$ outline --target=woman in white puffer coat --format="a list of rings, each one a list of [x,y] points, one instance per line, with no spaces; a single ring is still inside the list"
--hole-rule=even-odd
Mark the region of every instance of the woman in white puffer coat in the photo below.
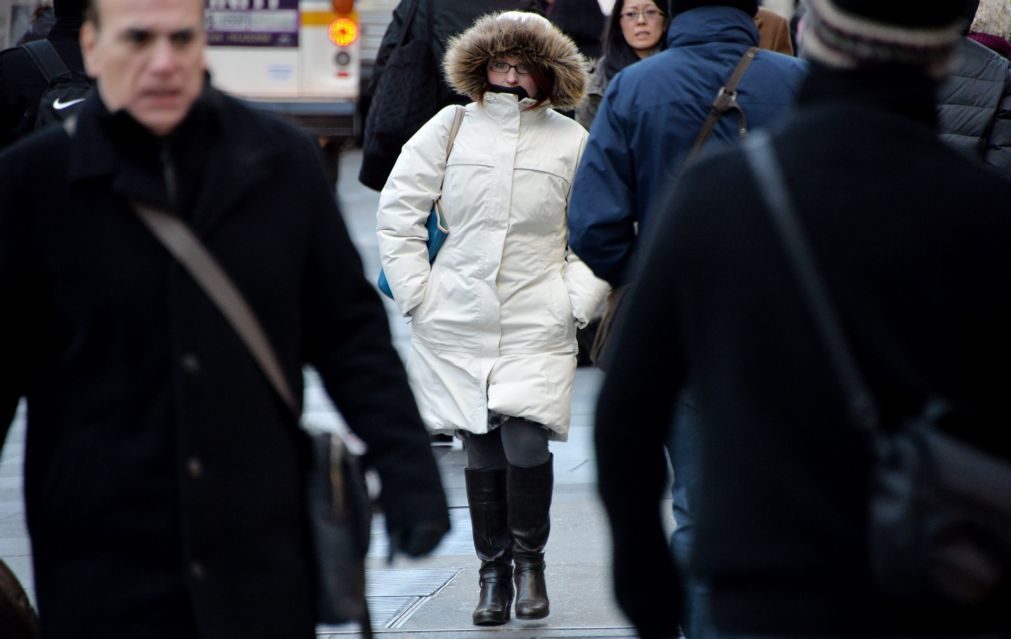
[[[468,460],[466,479],[476,552],[481,560],[479,602],[472,619],[476,625],[499,625],[509,620],[515,585],[517,619],[539,619],[550,611],[544,577],[544,548],[548,537],[553,475],[548,440],[566,440],[576,359],[575,329],[591,320],[608,290],[567,248],[567,210],[571,186],[588,135],[580,125],[552,110],[575,108],[586,92],[585,62],[574,44],[547,20],[531,13],[506,12],[486,16],[450,42],[444,62],[446,77],[455,90],[474,101],[465,107],[450,106],[436,115],[405,146],[381,194],[376,226],[383,268],[400,311],[411,317],[413,332],[407,370],[423,417],[432,431],[457,433],[465,438]],[[440,196],[450,234],[431,267],[428,260],[426,223],[432,203]],[[445,152],[458,108],[464,114],[449,158]]]

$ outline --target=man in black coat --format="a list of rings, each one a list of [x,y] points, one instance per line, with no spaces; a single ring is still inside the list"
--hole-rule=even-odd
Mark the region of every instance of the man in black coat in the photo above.
[[[25,495],[43,637],[157,638],[313,637],[315,614],[315,561],[309,535],[305,489],[308,440],[237,334],[205,293],[139,220],[131,201],[158,207],[186,221],[242,292],[277,353],[284,376],[301,399],[303,365],[313,365],[348,424],[369,446],[365,462],[377,469],[383,486],[380,500],[393,546],[412,556],[428,553],[449,527],[445,494],[401,362],[391,344],[383,306],[364,274],[310,140],[287,125],[249,109],[205,84],[202,0],[99,0],[81,30],[88,73],[97,78],[97,91],[82,107],[72,136],[61,126],[44,131],[0,152],[0,435],[5,435],[20,396],[28,405]]]
[[[614,576],[618,601],[645,638],[676,636],[679,575],[666,543],[659,511],[666,471],[662,450],[680,390],[690,384],[697,394],[703,457],[695,552],[690,573],[710,583],[713,619],[722,637],[900,637],[1007,635],[1007,590],[980,607],[906,606],[888,597],[872,579],[867,542],[870,448],[866,435],[849,422],[847,399],[741,149],[700,157],[661,202],[659,220],[642,260],[612,363],[599,397],[595,432],[600,488],[613,532]],[[927,4],[915,1],[809,0],[803,47],[813,66],[799,93],[797,112],[771,139],[803,228],[860,366],[888,424],[918,413],[929,396],[944,396],[975,418],[960,422],[956,436],[1006,460],[1011,460],[1006,403],[1011,353],[1011,252],[1011,185],[937,139],[935,89],[960,33],[956,3]]]
[[[33,130],[39,101],[47,85],[44,77],[27,53],[21,47],[13,47],[0,52],[0,148],[7,146]],[[54,0],[53,9],[57,20],[46,37],[52,44],[70,71],[84,72],[84,68],[79,41],[79,34],[83,17],[84,0]]]
[[[416,7],[405,42],[419,40],[430,43],[431,57],[417,60],[417,64],[432,64],[430,71],[437,79],[436,108],[420,120],[421,124],[444,107],[454,103],[465,104],[467,99],[451,90],[442,75],[442,62],[449,39],[470,27],[482,15],[500,11],[535,11],[538,7],[537,0],[402,0],[396,8],[380,45],[364,103],[368,103],[374,95],[390,58],[404,34],[405,26],[412,9]],[[377,190],[381,189],[389,175],[404,143],[409,137],[395,141],[382,140],[370,135],[371,130],[367,122],[369,108],[366,107],[363,119],[367,124],[363,144],[363,161],[358,180],[366,186]]]

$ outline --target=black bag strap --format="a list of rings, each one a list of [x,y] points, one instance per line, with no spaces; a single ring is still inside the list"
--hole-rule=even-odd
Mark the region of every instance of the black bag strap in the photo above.
[[[25,43],[22,47],[42,74],[48,84],[60,76],[72,74],[70,70],[66,65],[51,42],[46,39],[41,39]]]
[[[747,135],[747,124],[744,112],[737,101],[737,88],[758,52],[758,47],[750,47],[741,58],[725,85],[720,88],[715,99],[711,104],[709,114],[692,147],[690,154],[695,154],[700,150],[711,135],[720,119],[730,110],[737,110],[739,118],[739,133],[742,138]]]
[[[130,204],[142,221],[194,279],[228,320],[252,355],[275,390],[297,420],[299,411],[295,396],[284,375],[277,356],[255,314],[231,279],[199,239],[182,220],[162,210],[135,201]],[[335,462],[343,455],[343,440],[338,436],[329,436],[331,497],[337,512],[343,511],[343,476],[333,471],[340,466]],[[360,622],[363,638],[368,639],[374,636],[368,609],[366,605]]]
[[[131,205],[140,218],[156,237],[189,273],[210,298],[233,327],[260,367],[272,386],[294,415],[298,417],[298,405],[274,350],[254,313],[242,294],[224,270],[187,225],[178,218],[166,212],[139,202],[132,202]]]
[[[832,363],[848,397],[850,417],[855,426],[870,431],[880,430],[879,408],[860,371],[814,256],[802,230],[792,197],[785,183],[781,167],[768,133],[763,131],[755,134],[744,145],[745,154],[763,202],[786,252],[807,304],[829,353]]]

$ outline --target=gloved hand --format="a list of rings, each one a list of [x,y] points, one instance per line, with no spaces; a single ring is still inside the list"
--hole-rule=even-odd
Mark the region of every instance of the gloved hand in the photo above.
[[[450,528],[448,520],[444,521],[421,521],[407,526],[389,530],[389,547],[388,562],[392,561],[395,554],[399,552],[413,558],[423,557],[431,553],[436,547]]]

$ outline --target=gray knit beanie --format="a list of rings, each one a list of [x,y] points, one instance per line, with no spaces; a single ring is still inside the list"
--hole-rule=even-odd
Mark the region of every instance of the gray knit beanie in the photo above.
[[[879,64],[903,64],[923,68],[929,75],[940,76],[946,73],[954,45],[961,36],[964,29],[963,4],[952,0],[929,2],[918,0],[808,0],[808,11],[805,15],[803,56],[831,67],[846,68]]]

